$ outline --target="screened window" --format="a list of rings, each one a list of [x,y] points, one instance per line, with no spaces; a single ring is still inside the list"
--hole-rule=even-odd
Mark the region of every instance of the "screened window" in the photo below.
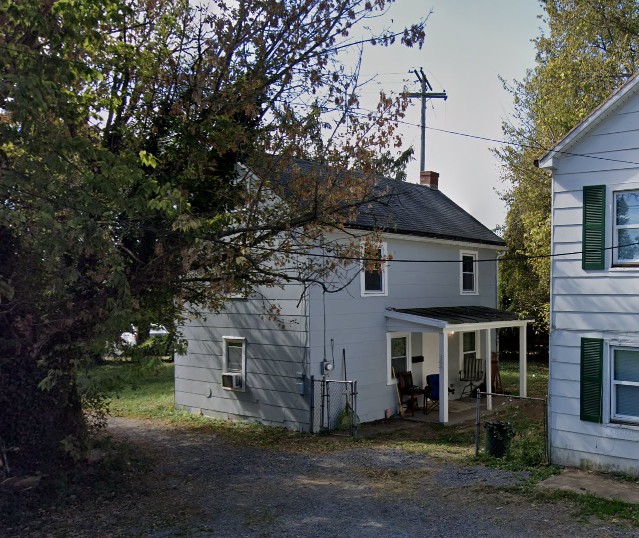
[[[404,372],[407,371],[407,337],[399,337],[397,338],[391,338],[391,366],[396,373]]]
[[[613,359],[611,381],[612,385],[611,396],[611,419],[626,422],[635,422],[639,423],[639,349],[613,349]]]
[[[244,341],[227,341],[226,344],[227,358],[225,371],[231,373],[243,373],[243,361]]]
[[[614,198],[615,203],[614,214],[614,233],[613,237],[614,245],[614,262],[618,264],[634,264],[639,263],[639,191],[625,191],[615,193]]]
[[[477,294],[477,253],[473,252],[461,252],[461,294]]]
[[[373,264],[364,262],[364,267],[362,273],[361,287],[362,295],[387,295],[387,268],[385,263],[381,262]],[[375,257],[380,260],[386,258],[386,244],[384,243],[377,251]]]

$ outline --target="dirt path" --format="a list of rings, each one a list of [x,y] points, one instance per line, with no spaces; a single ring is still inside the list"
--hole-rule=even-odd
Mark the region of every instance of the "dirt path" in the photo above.
[[[523,477],[502,471],[480,467],[459,467],[435,462],[425,457],[394,449],[365,448],[312,455],[235,446],[212,434],[167,427],[157,423],[112,418],[109,428],[112,435],[149,455],[152,467],[140,482],[91,499],[78,499],[62,508],[50,511],[19,529],[5,529],[3,536],[50,536],[109,537],[132,536],[164,537],[177,536],[202,537],[356,537],[360,536],[383,537],[532,537],[545,536],[616,537],[639,536],[631,530],[602,522],[578,523],[569,509],[562,504],[531,504],[529,499],[504,490],[504,486],[516,485]]]

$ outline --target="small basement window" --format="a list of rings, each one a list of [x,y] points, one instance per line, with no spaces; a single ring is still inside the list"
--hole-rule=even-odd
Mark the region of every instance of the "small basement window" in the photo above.
[[[222,384],[224,389],[228,390],[245,391],[246,344],[245,339],[240,337],[229,337],[225,336],[223,339],[223,361]]]

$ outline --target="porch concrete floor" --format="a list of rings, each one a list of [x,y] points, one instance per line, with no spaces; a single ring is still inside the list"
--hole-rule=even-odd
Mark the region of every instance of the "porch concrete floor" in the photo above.
[[[371,436],[419,426],[422,423],[439,423],[439,410],[436,406],[433,410],[429,409],[428,413],[424,414],[422,408],[416,409],[413,416],[407,414],[402,417],[397,415],[385,420],[362,424],[359,429],[358,436],[363,437]],[[462,400],[449,400],[449,420],[448,425],[454,425],[469,422],[475,422],[476,416],[476,399],[472,398],[465,398]],[[481,407],[482,419],[487,412],[485,400],[482,400]]]

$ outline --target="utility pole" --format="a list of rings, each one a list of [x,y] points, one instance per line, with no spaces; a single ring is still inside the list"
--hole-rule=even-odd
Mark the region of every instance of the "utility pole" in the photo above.
[[[445,90],[442,92],[432,92],[433,89],[422,68],[418,70],[416,69],[412,71],[416,76],[421,85],[421,92],[415,93],[409,93],[406,95],[410,98],[421,98],[421,143],[420,166],[420,171],[425,171],[426,137],[426,107],[427,99],[442,99],[447,100],[447,95]]]

